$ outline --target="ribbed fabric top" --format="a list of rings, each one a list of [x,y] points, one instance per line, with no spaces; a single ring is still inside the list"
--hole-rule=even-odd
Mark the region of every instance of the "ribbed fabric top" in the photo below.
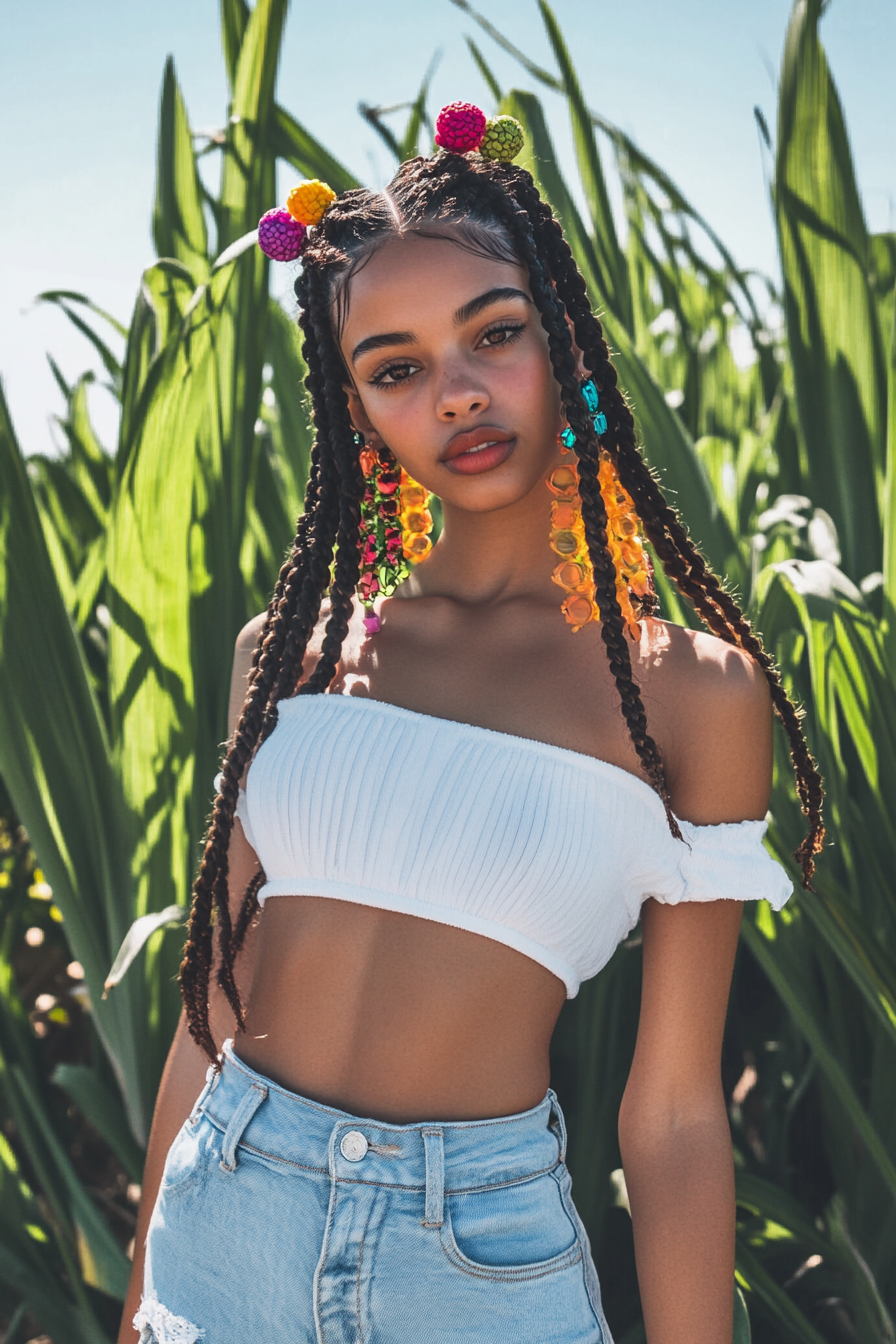
[[[761,844],[767,823],[753,820],[704,826],[679,821],[685,844],[671,836],[661,799],[647,783],[611,763],[557,746],[415,712],[372,699],[327,693],[280,700],[278,724],[251,764],[237,814],[267,876],[257,899],[290,894],[330,897],[422,917],[496,939],[540,963],[564,982],[569,998],[602,967],[637,922],[642,902],[650,896],[663,903],[765,898],[779,910],[793,891],[790,880]]]

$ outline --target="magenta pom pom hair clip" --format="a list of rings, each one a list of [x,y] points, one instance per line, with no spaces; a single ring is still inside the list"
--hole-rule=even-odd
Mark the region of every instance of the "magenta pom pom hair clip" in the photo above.
[[[490,119],[474,104],[457,101],[443,107],[437,117],[435,143],[440,151],[461,154],[477,152],[484,158],[509,163],[521,150],[525,142],[523,128],[515,118],[505,115]],[[263,214],[258,227],[258,244],[267,257],[280,262],[291,262],[299,258],[307,242],[308,229],[318,226],[337,195],[326,183],[313,179],[299,184],[289,194],[285,208],[276,207]]]

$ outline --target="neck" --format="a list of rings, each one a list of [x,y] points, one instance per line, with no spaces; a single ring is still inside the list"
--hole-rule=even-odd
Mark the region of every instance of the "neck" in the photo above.
[[[485,513],[474,513],[444,504],[443,509],[443,531],[429,558],[411,578],[411,592],[424,596],[446,596],[475,605],[486,605],[515,598],[556,596],[550,576],[558,560],[549,546],[551,495],[543,479],[525,498],[507,508]]]

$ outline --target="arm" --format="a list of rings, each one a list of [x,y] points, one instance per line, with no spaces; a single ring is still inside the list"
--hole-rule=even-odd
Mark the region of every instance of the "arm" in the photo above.
[[[649,1344],[731,1344],[735,1227],[734,1177],[729,1126],[721,1080],[721,1045],[743,903],[734,899],[670,906],[649,899],[643,907],[643,983],[637,1046],[619,1117],[619,1137],[632,1216],[638,1277]],[[700,677],[691,705],[683,705],[678,722],[687,724],[686,748],[678,753],[672,789],[676,813],[703,825],[765,816],[771,784],[771,709],[764,677],[742,654]]]
[[[168,1151],[205,1083],[208,1061],[190,1037],[185,1017],[182,1013],[164,1070],[157,1099],[147,1153],[137,1225],[133,1266],[117,1344],[138,1344],[139,1337],[131,1323],[139,1305],[142,1292],[146,1237]],[[248,624],[237,639],[232,675],[229,712],[229,734],[233,733],[242,707],[253,652],[263,618],[259,617]],[[236,821],[229,850],[231,907],[234,917],[248,882],[257,868],[257,858],[245,839],[241,825]],[[229,1006],[213,979],[210,991],[210,1019],[215,1041],[221,1043],[235,1032],[235,1021]],[[236,966],[237,982],[244,1004],[251,986],[257,940],[254,925],[249,931]]]

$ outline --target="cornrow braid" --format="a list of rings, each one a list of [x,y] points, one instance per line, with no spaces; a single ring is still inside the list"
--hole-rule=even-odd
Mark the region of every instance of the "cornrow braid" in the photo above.
[[[351,617],[359,571],[360,506],[364,482],[345,391],[346,371],[338,345],[351,277],[379,245],[407,233],[449,229],[460,244],[502,260],[517,260],[527,268],[533,298],[547,336],[551,363],[567,419],[576,436],[582,516],[601,617],[601,635],[627,729],[644,774],[663,802],[671,832],[680,838],[660,752],[650,734],[617,595],[615,567],[608,543],[608,518],[598,479],[601,450],[609,453],[664,571],[714,634],[746,652],[762,668],[789,741],[799,796],[810,830],[796,853],[808,888],[823,838],[821,780],[800,728],[800,714],[788,698],[772,660],[734,600],[713,573],[660,488],[638,447],[633,416],[621,391],[599,320],[592,311],[585,285],[560,226],[528,173],[518,167],[450,153],[404,162],[386,192],[352,190],[337,198],[308,239],[296,291],[315,433],[305,504],[290,553],[280,572],[253,656],[246,700],[227,751],[197,880],[180,982],[191,1035],[217,1068],[217,1052],[209,1024],[209,990],[213,956],[213,929],[218,929],[218,982],[242,1031],[245,1021],[233,969],[258,906],[263,871],[256,871],[233,918],[228,893],[228,851],[241,780],[256,751],[277,726],[279,701],[291,695],[325,693],[336,675]],[[599,444],[581,397],[567,316],[586,367],[598,385],[608,426]],[[328,588],[331,604],[317,661],[303,681],[305,656]]]

